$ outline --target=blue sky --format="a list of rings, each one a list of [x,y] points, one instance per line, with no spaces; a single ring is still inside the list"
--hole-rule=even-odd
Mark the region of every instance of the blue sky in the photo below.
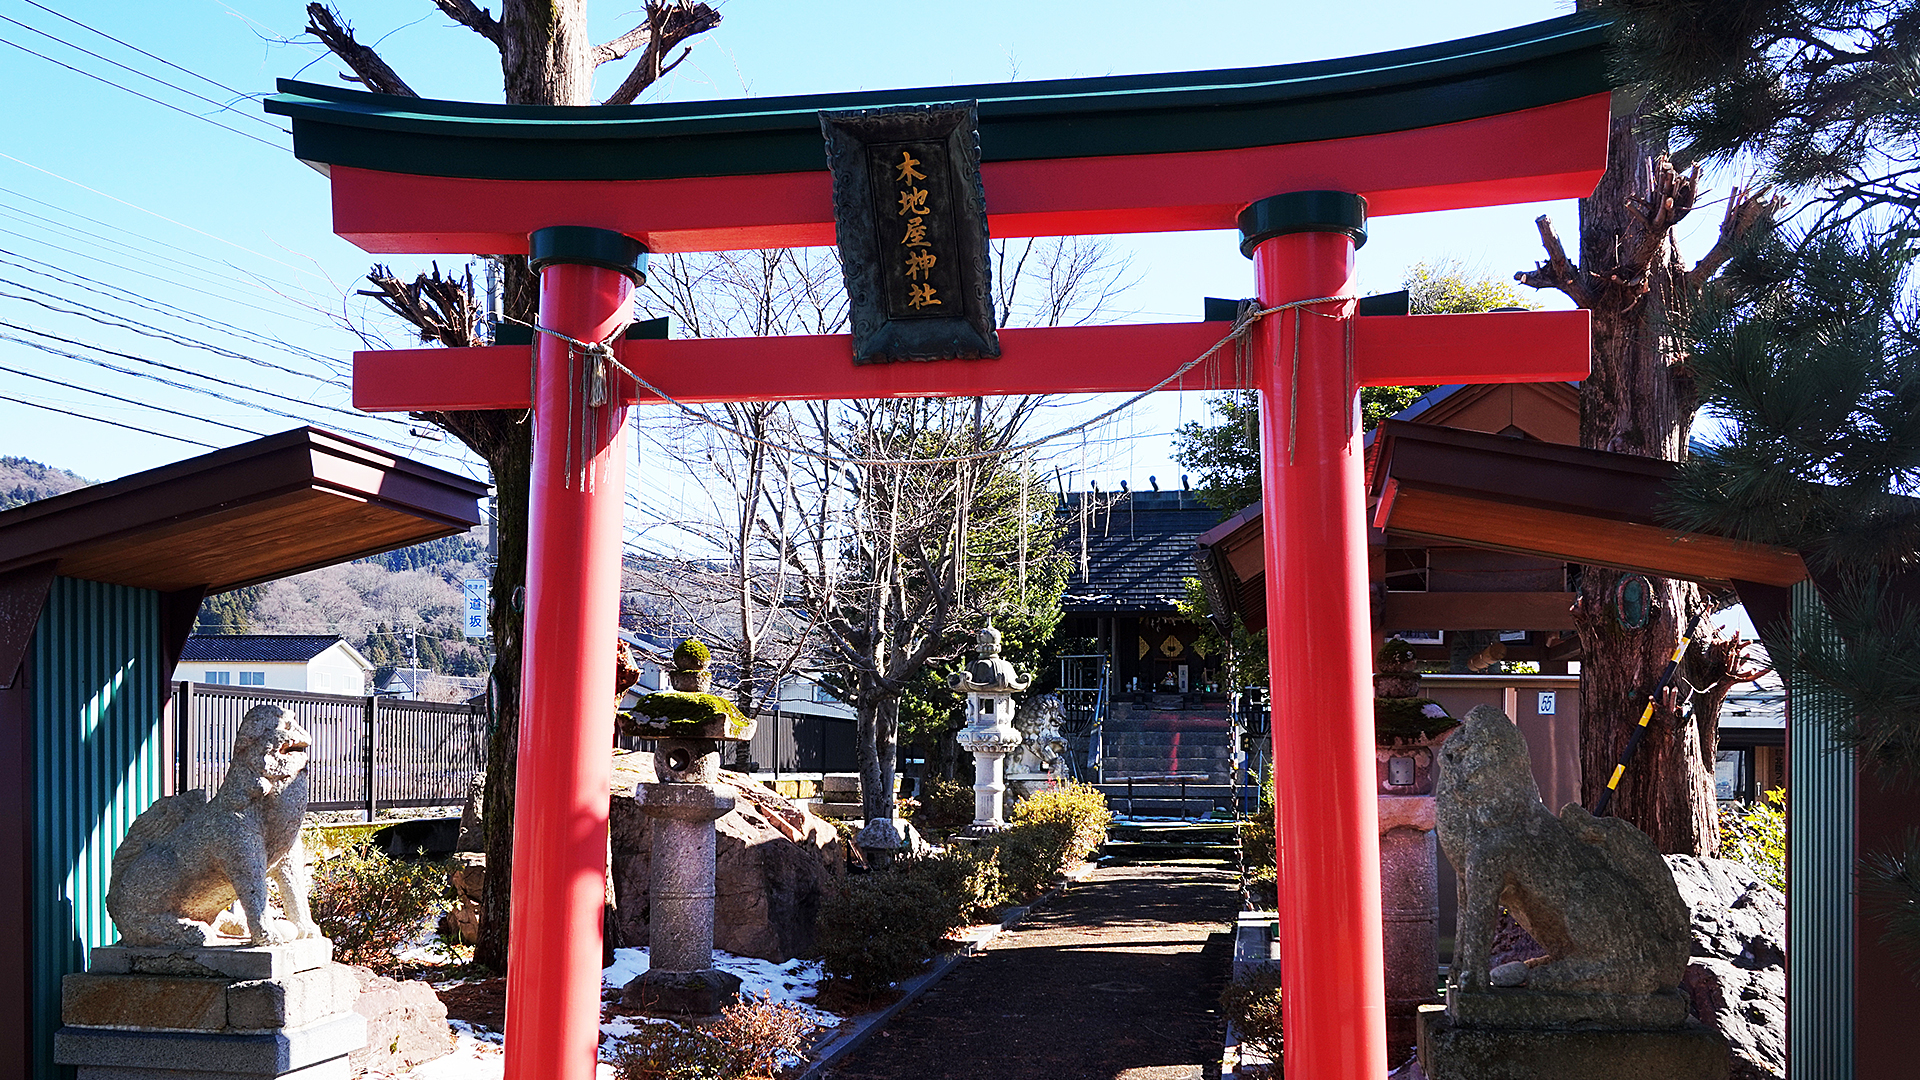
[[[0,454],[26,456],[105,480],[240,441],[306,421],[374,438],[432,463],[479,475],[479,465],[450,443],[419,438],[404,419],[350,415],[344,361],[358,343],[343,317],[403,345],[406,334],[351,295],[371,259],[331,234],[325,181],[292,158],[287,135],[251,101],[282,76],[333,82],[342,68],[297,35],[305,20],[302,4],[280,0],[177,0],[166,5],[99,0],[0,0],[0,80],[13,105],[0,135],[0,395],[127,425],[123,428],[0,399]],[[692,57],[644,100],[686,100],[1287,63],[1446,40],[1555,16],[1568,5],[1540,0],[1490,2],[1190,3],[1178,7],[1132,2],[812,3],[736,0],[722,5],[724,24],[696,41]],[[1393,290],[1413,262],[1451,259],[1502,277],[1536,261],[1535,215],[1549,212],[1571,236],[1577,215],[1571,202],[1376,219],[1359,263],[1367,291]],[[494,47],[420,0],[342,0],[345,17],[424,96],[498,101],[499,71]],[[1139,279],[1108,321],[1163,321],[1198,317],[1201,296],[1247,296],[1252,275],[1229,233],[1118,237]],[[1107,425],[1075,482],[1178,477],[1166,454],[1171,427],[1206,414],[1199,394],[1165,394]],[[630,5],[597,3],[590,10],[595,39],[616,37],[638,18]],[[675,500],[671,478],[646,470],[658,500]],[[602,69],[606,89],[626,71],[619,63]],[[95,29],[155,55],[152,59],[95,33]],[[417,264],[393,260],[405,277]]]

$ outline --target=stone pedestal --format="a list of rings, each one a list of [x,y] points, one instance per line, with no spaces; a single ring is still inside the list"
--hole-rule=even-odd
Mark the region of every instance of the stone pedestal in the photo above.
[[[1433,748],[1423,742],[1377,747],[1384,971],[1389,1062],[1403,1062],[1416,1045],[1418,1011],[1422,1005],[1437,1004],[1438,966],[1437,940],[1438,902],[1436,811],[1433,795]]]
[[[269,946],[141,947],[114,946],[93,949],[89,971],[66,976],[62,988],[62,1028],[55,1034],[55,1061],[77,1067],[79,1080],[231,1080],[297,1077],[301,1080],[347,1080],[352,1071],[347,1055],[365,1045],[366,1021],[353,1010],[360,986],[353,969],[331,962],[331,944],[322,938]]]
[[[712,967],[716,857],[716,820],[734,808],[735,798],[706,783],[669,782],[638,785],[636,796],[643,813],[654,819],[649,896],[649,970],[627,984],[621,1000],[648,1011],[671,1015],[712,1015],[734,1000],[741,980]],[[699,773],[698,768],[662,768],[662,775]],[[673,750],[664,739],[657,759]],[[717,752],[709,755],[717,766]]]
[[[1662,1029],[1643,1030],[1572,1027],[1543,1028],[1531,1027],[1467,1026],[1450,1017],[1442,1006],[1422,1006],[1419,1015],[1418,1053],[1421,1069],[1432,1080],[1727,1080],[1728,1058],[1726,1042],[1714,1031],[1694,1021]]]

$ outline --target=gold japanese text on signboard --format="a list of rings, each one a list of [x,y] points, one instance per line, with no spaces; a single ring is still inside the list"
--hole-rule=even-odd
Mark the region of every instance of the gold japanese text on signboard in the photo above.
[[[848,288],[856,362],[996,357],[1000,349],[993,325],[984,196],[979,180],[977,139],[971,102],[952,106],[920,106],[846,114],[821,114],[834,184],[837,238]]]

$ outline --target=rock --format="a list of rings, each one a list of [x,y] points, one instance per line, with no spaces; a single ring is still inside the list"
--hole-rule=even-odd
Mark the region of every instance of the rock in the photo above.
[[[447,1010],[428,984],[417,981],[397,981],[376,974],[366,967],[353,967],[361,988],[354,1010],[366,1020],[366,1044],[348,1056],[355,1075],[367,1072],[395,1073],[451,1053],[455,1044],[447,1022]]]
[[[1735,861],[1666,855],[1682,897],[1691,908],[1692,954],[1682,986],[1691,999],[1690,1012],[1704,1023],[1718,1030],[1730,1044],[1730,1080],[1782,1080],[1785,1076],[1785,902],[1782,894]]]
[[[831,824],[740,773],[722,772],[714,785],[735,799],[735,807],[717,820],[714,947],[738,955],[783,962],[812,952],[815,916],[827,890],[845,873],[845,852]],[[647,945],[653,823],[634,798],[638,785],[657,781],[652,753],[615,752],[610,828],[613,888],[616,896],[615,944],[626,947]]]

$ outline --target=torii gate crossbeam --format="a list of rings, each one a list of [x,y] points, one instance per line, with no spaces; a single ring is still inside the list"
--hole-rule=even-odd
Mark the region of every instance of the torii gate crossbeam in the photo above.
[[[1196,374],[1188,387],[1250,385],[1261,390],[1263,489],[1271,521],[1266,545],[1287,1068],[1295,1077],[1375,1080],[1386,1072],[1378,852],[1357,389],[1363,383],[1579,379],[1588,367],[1584,312],[1357,319],[1352,300],[1353,257],[1368,215],[1587,195],[1604,167],[1608,110],[1600,27],[1578,15],[1473,39],[1369,57],[1263,69],[668,106],[550,109],[427,102],[285,83],[268,110],[292,116],[296,153],[330,172],[337,232],[370,251],[530,253],[541,274],[540,324],[580,340],[602,340],[624,320],[645,252],[828,243],[832,237],[818,111],[977,99],[990,227],[1000,236],[1240,227],[1262,305],[1344,298],[1271,316],[1255,326],[1250,377]],[[533,407],[535,436],[507,1020],[507,1077],[589,1080],[598,1041],[600,932],[611,718],[591,657],[612,654],[616,624],[625,416],[641,389],[617,378],[597,405],[580,357],[560,338],[538,334],[530,370],[524,347],[356,354],[355,404],[371,410]],[[622,342],[623,363],[682,401],[1145,390],[1220,338],[1223,324],[1202,324],[1005,331],[1001,360],[855,367],[846,337]]]

